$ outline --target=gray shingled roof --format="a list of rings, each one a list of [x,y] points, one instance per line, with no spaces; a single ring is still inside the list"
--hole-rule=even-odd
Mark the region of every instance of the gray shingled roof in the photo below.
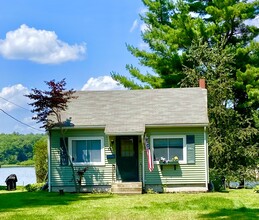
[[[76,92],[77,99],[73,99],[68,105],[69,107],[62,117],[63,119],[72,118],[71,122],[73,123],[75,127],[104,127],[106,134],[139,134],[144,132],[146,126],[202,126],[208,124],[207,107],[207,90],[199,88],[181,88],[179,89],[126,90],[100,91],[80,91]]]

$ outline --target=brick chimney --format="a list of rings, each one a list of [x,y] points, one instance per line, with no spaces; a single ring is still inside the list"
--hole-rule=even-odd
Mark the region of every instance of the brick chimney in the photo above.
[[[199,79],[199,87],[203,89],[207,88],[206,87],[205,79],[204,78],[200,78],[202,79]]]

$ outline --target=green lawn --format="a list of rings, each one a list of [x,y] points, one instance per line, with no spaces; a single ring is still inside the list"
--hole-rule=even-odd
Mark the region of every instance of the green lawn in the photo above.
[[[163,220],[168,219],[231,219],[239,220],[252,219],[259,219],[259,194],[249,190],[241,189],[243,190],[233,190],[223,193],[192,193],[160,194],[149,194],[126,196],[106,194],[76,194],[66,193],[60,196],[58,193],[14,191],[8,192],[4,190],[0,190],[0,220],[8,219],[13,220],[17,219],[21,220],[28,219],[58,219],[62,220],[83,219],[120,219],[124,220],[129,219],[159,219]]]

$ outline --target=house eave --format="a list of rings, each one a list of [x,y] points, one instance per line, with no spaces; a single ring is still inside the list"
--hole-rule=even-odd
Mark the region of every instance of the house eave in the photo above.
[[[73,129],[105,129],[105,125],[76,125],[74,126],[64,126],[61,128],[65,129],[70,129],[68,130]],[[60,128],[61,127],[53,127],[52,130],[59,130]]]
[[[208,125],[208,123],[170,123],[166,124],[145,124],[144,128],[156,128],[173,127],[207,127]],[[72,126],[64,126],[61,128],[65,129],[69,130],[76,129],[106,129],[106,125],[76,125]],[[144,135],[142,134],[146,131],[142,130],[137,130],[135,131],[126,131],[128,132],[123,131],[109,132],[105,131],[105,134],[110,136],[111,135]],[[61,127],[53,127],[52,130],[59,130],[60,128]]]
[[[156,128],[171,127],[204,127],[208,126],[208,123],[174,123],[172,124],[146,124],[145,127],[148,128]]]

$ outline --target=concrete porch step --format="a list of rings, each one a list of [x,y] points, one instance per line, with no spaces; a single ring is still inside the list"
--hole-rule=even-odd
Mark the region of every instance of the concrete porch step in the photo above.
[[[121,182],[119,183],[113,183],[111,187],[111,192],[117,194],[142,194],[142,182]]]

